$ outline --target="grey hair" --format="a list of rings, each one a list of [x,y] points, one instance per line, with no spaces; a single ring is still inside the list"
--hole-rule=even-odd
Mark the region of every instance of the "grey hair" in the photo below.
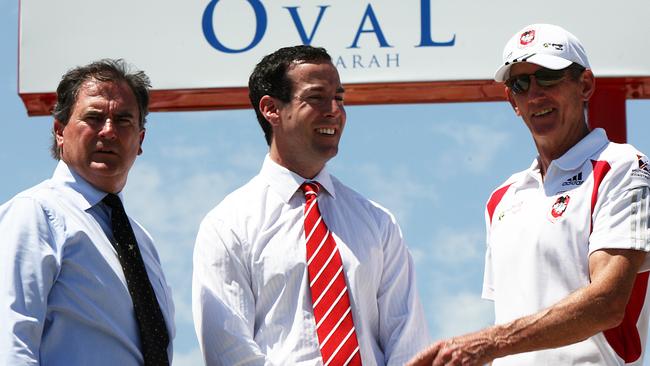
[[[82,85],[85,81],[94,80],[102,82],[125,82],[130,88],[135,96],[139,111],[139,127],[143,130],[148,113],[150,81],[149,77],[142,71],[133,69],[122,59],[102,59],[86,65],[76,67],[68,71],[63,75],[56,92],[57,100],[51,115],[64,126],[68,123]],[[56,133],[52,129],[52,144],[50,150],[52,157],[61,160],[61,153],[56,140]]]

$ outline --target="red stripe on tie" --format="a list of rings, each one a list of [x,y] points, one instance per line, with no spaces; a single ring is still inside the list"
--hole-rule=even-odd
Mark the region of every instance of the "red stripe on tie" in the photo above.
[[[324,365],[361,365],[360,353],[350,305],[350,300],[345,280],[345,275],[340,254],[337,248],[336,242],[321,216],[317,197],[321,186],[315,182],[306,182],[301,185],[301,189],[305,194],[306,203],[305,208],[304,228],[306,241],[306,257],[314,316],[317,326],[316,330]]]

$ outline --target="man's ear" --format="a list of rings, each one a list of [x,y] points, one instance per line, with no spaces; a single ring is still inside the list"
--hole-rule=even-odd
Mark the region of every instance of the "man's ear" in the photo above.
[[[506,87],[505,88],[505,93],[508,100],[510,104],[517,116],[521,116],[520,112],[512,96],[512,94],[510,88]]]
[[[54,119],[53,129],[57,145],[58,148],[61,149],[64,140],[63,137],[63,133],[65,126],[63,123],[56,119]]]
[[[140,147],[139,145],[138,155],[141,155],[143,151],[142,148],[142,144],[144,140],[145,136],[146,129],[144,128],[142,128],[139,133]]]
[[[274,127],[279,125],[281,121],[279,100],[275,98],[268,95],[264,95],[260,100],[259,105],[259,109],[261,113],[270,124]]]
[[[595,77],[591,69],[587,69],[583,71],[583,72],[580,78],[581,94],[583,101],[588,101],[593,94],[595,90],[596,82]]]

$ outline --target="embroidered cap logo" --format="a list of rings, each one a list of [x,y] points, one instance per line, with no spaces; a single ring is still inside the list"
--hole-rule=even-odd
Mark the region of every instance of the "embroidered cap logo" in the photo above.
[[[529,30],[524,32],[523,32],[520,38],[520,44],[523,46],[525,46],[531,43],[535,38],[535,30]]]

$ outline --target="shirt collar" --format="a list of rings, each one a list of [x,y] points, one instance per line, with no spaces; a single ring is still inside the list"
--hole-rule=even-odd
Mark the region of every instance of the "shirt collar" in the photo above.
[[[530,181],[534,181],[542,185],[541,172],[538,156],[533,161],[528,169],[524,171],[523,179],[519,179],[514,182],[513,183],[512,187],[517,190],[528,185]]]
[[[559,158],[553,162],[559,169],[566,171],[574,170],[583,165],[585,161],[597,151],[607,144],[609,141],[605,132],[602,128],[597,128],[593,130],[586,136]]]
[[[94,206],[98,203],[108,194],[96,188],[84,179],[64,162],[60,160],[51,179],[55,184],[63,186],[68,192],[74,203],[79,206],[82,210],[86,210]],[[122,199],[123,199],[121,191],[120,193],[116,194]]]
[[[601,128],[597,128],[592,131],[575,145],[559,158],[550,163],[555,166],[564,171],[570,171],[575,170],[582,166],[587,159],[609,142],[605,131]],[[531,180],[535,180],[542,184],[541,179],[541,169],[538,156],[534,160],[526,172],[525,179],[521,180],[517,183],[515,183],[515,187],[521,187],[527,184]]]
[[[267,154],[260,172],[260,176],[265,179],[273,191],[279,195],[286,204],[300,187],[301,184],[306,181],[317,181],[324,189],[330,195],[335,199],[335,189],[330,175],[325,167],[318,173],[314,179],[306,179],[284,167],[278,164],[270,158],[270,154]]]

